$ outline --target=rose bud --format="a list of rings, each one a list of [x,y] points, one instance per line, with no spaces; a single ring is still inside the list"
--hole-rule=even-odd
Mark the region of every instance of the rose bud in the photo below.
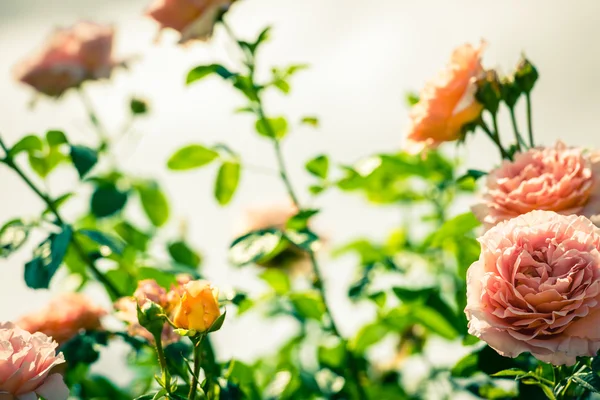
[[[183,287],[183,291],[178,305],[175,310],[172,323],[178,328],[182,330],[193,331],[200,333],[208,332],[216,321],[220,319],[221,315],[218,298],[218,289],[205,280],[197,280],[186,283]]]
[[[477,90],[475,96],[478,102],[484,105],[484,108],[494,114],[496,114],[498,110],[500,102],[502,98],[501,87],[496,71],[492,70],[488,70],[482,78],[477,80]]]
[[[516,70],[515,75],[515,81],[519,86],[524,93],[530,93],[534,86],[539,76],[538,72],[534,65],[527,59],[524,56],[519,63]]]

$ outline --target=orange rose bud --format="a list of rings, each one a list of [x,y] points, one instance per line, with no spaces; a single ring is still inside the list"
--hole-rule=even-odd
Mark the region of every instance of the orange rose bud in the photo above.
[[[211,285],[208,281],[201,280],[187,282],[183,287],[183,292],[172,321],[177,328],[192,331],[203,332],[207,332],[213,324],[221,315],[218,299],[218,289]]]

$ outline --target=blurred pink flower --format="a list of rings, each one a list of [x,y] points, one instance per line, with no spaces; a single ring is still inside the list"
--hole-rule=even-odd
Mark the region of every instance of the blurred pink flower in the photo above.
[[[559,141],[554,147],[531,149],[523,153],[517,153],[513,161],[504,161],[500,167],[490,173],[487,179],[486,188],[481,201],[473,207],[473,211],[478,218],[488,228],[500,222],[534,210],[547,210],[566,215],[575,214],[586,215],[589,219],[600,213],[600,152],[589,153],[579,148],[569,148]]]
[[[37,399],[39,395],[48,400],[66,400],[69,395],[69,391],[60,374],[51,372],[52,368],[65,362],[62,353],[57,355],[55,351],[58,344],[42,333],[36,333],[32,334],[10,323],[0,323],[0,398],[6,399],[29,400]]]
[[[106,314],[105,310],[91,302],[87,297],[77,293],[64,293],[51,300],[47,305],[40,310],[22,317],[16,322],[19,327],[30,332],[40,332],[51,337],[61,345],[76,335],[83,330],[94,330],[101,329],[101,323],[100,318]]]
[[[154,339],[151,333],[146,329],[140,325],[137,316],[137,305],[143,306],[146,302],[151,301],[161,306],[171,318],[174,307],[179,301],[179,292],[181,292],[183,284],[187,283],[191,278],[187,275],[177,275],[177,285],[173,285],[169,293],[154,280],[150,279],[139,281],[138,286],[132,297],[125,297],[120,299],[115,302],[114,306],[117,311],[116,316],[123,321],[128,324],[128,335],[141,337],[145,339],[150,343],[154,343]],[[181,336],[175,333],[172,327],[167,323],[165,323],[161,337],[161,341],[165,346],[180,340]]]
[[[147,11],[147,15],[159,23],[161,29],[170,28],[179,32],[181,35],[180,44],[194,39],[205,40],[209,38],[212,34],[214,26],[220,15],[228,9],[235,0],[155,0]]]
[[[114,31],[112,27],[100,25],[90,22],[80,22],[69,28],[59,29],[52,33],[43,47],[35,54],[24,60],[16,66],[15,73],[16,79],[31,86],[39,92],[52,96],[60,96],[68,89],[77,87],[87,80],[95,80],[110,77],[112,70],[117,64],[112,57],[112,52]]]
[[[476,86],[476,80],[484,75],[484,70],[480,62],[480,55],[483,50],[483,44],[476,48],[469,44],[465,44],[454,50],[449,65],[434,79],[428,82],[420,94],[418,103],[413,106],[410,113],[411,122],[408,134],[408,150],[417,152],[427,149],[435,148],[443,142],[459,140],[462,136],[462,126],[474,121],[480,116],[483,106],[475,100]]]
[[[469,333],[485,341],[503,356],[515,357],[524,352],[529,352],[539,360],[557,365],[573,365],[577,356],[595,356],[600,348],[600,231],[590,220],[582,216],[565,216],[549,211],[533,211],[497,225],[485,233],[479,240],[481,244],[481,257],[468,269],[467,284],[467,305],[465,310],[469,323]]]

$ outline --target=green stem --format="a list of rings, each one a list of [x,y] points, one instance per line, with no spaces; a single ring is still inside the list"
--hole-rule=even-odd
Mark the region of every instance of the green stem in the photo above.
[[[532,111],[531,98],[530,93],[526,93],[526,102],[528,130],[530,145],[531,148],[535,147],[533,132],[532,125]]]
[[[510,159],[510,157],[500,142],[498,134],[491,131],[485,122],[484,122],[482,118],[479,122],[479,125],[493,142],[494,142],[499,150],[501,157],[501,159]]]
[[[249,77],[254,97],[254,108],[257,118],[263,121],[267,133],[272,138],[280,176],[283,182],[287,192],[297,209],[302,211],[302,207],[289,177],[282,152],[279,139],[275,136],[275,131],[271,125],[269,120],[266,116],[259,89],[254,81],[254,75],[255,61],[254,56],[244,49],[229,26],[223,21],[221,21],[231,39],[237,43],[245,57],[245,64],[248,68],[249,72]],[[336,324],[327,301],[323,281],[318,262],[313,252],[309,250],[308,253],[311,263],[314,277],[313,286],[318,292],[322,300],[329,323],[329,329],[344,345],[348,367],[350,371],[350,375],[346,381],[353,381],[356,387],[357,399],[364,400],[368,398],[364,389],[361,384],[361,378],[356,358],[349,348],[347,342],[341,334]]]
[[[164,351],[161,340],[161,335],[154,335],[154,336],[158,358],[162,373],[162,379],[165,386],[164,387],[168,395],[172,393],[171,384],[171,377],[168,368]]]
[[[192,382],[188,396],[188,400],[196,400],[197,391],[199,383],[199,376],[202,359],[202,350],[201,345],[204,335],[200,335],[197,339],[191,339],[194,345],[194,349],[193,351],[194,357],[194,361]]]
[[[38,197],[44,201],[48,208],[54,215],[58,224],[65,225],[64,220],[60,214],[54,203],[49,196],[42,192],[25,174],[14,161],[10,154],[10,151],[0,136],[0,146],[4,151],[6,155],[2,161],[9,167],[18,174],[25,183]],[[115,299],[123,296],[113,283],[96,267],[95,263],[88,255],[81,244],[77,239],[76,235],[71,235],[71,243],[73,247],[85,264],[87,264],[90,270],[97,280],[101,282],[112,296]]]
[[[512,125],[516,141],[517,150],[520,152],[522,148],[521,147],[521,146],[526,147],[526,145],[522,137],[519,132],[515,114],[514,107],[509,107],[511,118]]]
[[[84,107],[92,124],[96,130],[98,134],[100,141],[100,145],[99,150],[101,151],[105,150],[108,146],[110,140],[106,130],[100,121],[90,99],[81,87],[78,91]]]

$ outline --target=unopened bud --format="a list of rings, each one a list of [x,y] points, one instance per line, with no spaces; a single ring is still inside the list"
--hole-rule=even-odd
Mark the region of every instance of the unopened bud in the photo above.
[[[161,306],[151,301],[147,300],[141,305],[138,304],[137,313],[139,323],[156,337],[160,337],[166,320],[165,313]]]
[[[513,108],[517,102],[522,93],[520,86],[516,84],[513,77],[507,77],[502,80],[501,86],[501,90],[502,100],[509,106],[507,107]]]
[[[516,70],[515,75],[515,81],[520,88],[524,93],[530,93],[539,77],[538,71],[535,67],[527,58],[523,57],[519,63]]]
[[[502,96],[501,91],[501,87],[496,70],[488,70],[484,76],[476,81],[477,89],[475,97],[484,107],[487,110],[494,114],[497,113]]]

